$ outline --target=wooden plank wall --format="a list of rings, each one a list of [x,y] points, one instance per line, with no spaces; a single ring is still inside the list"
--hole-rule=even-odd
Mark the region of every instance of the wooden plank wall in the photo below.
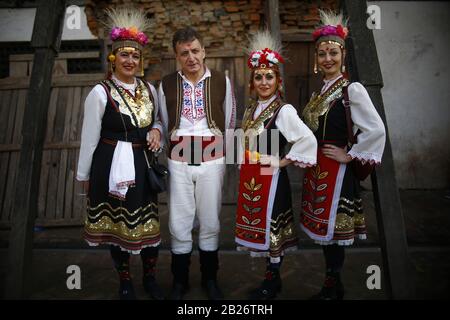
[[[85,199],[79,195],[78,185],[74,180],[78,155],[83,113],[83,103],[92,85],[71,87],[59,86],[52,88],[41,171],[40,188],[36,190],[39,194],[37,225],[64,225],[81,224],[85,205]],[[21,139],[22,122],[27,89],[0,90],[0,112],[2,112],[0,134],[0,207],[1,211],[0,226],[4,227],[9,225],[10,218],[15,189]]]

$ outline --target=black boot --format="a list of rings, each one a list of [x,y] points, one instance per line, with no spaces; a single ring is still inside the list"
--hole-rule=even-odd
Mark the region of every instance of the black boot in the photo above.
[[[133,285],[131,279],[127,280],[122,280],[120,281],[119,294],[119,299],[122,300],[136,300],[136,296],[135,294]]]
[[[119,246],[111,245],[110,250],[111,256],[114,262],[115,267],[118,273],[120,282],[119,291],[119,299],[124,300],[135,300],[136,298],[131,278],[130,274],[129,261],[130,254],[127,252],[121,250]]]
[[[340,276],[340,271],[342,270],[345,258],[345,247],[337,244],[327,245],[322,246],[324,254],[326,265],[326,274],[324,283],[322,288],[319,293],[311,297],[312,300],[342,300],[344,295],[344,288]]]
[[[189,289],[189,273],[190,259],[191,253],[183,254],[176,254],[172,253],[172,259],[171,268],[174,279],[173,286],[169,298],[171,300],[182,300],[184,295],[186,294]]]
[[[281,291],[282,285],[281,279],[280,277],[279,270],[266,270],[266,274],[265,278],[260,287],[257,288],[251,291],[249,298],[251,300],[271,300],[276,298],[277,294]]]
[[[222,292],[218,286],[217,279],[217,272],[219,268],[218,263],[218,250],[212,251],[204,251],[199,248],[200,258],[200,262],[202,278],[201,282],[202,288],[206,290],[207,294],[209,300],[222,300],[224,297]]]
[[[148,275],[144,275],[143,278],[143,286],[145,291],[152,299],[157,300],[164,300],[164,295],[162,290],[158,284],[157,283],[154,276]]]
[[[320,292],[309,299],[311,300],[342,300],[344,296],[344,287],[341,281],[339,273],[327,272],[325,280],[322,288]]]
[[[141,257],[143,265],[143,287],[146,292],[152,299],[157,300],[164,300],[164,295],[162,290],[157,283],[155,278],[156,270],[156,265],[158,257],[158,253],[159,249],[158,247],[148,247],[141,250]]]

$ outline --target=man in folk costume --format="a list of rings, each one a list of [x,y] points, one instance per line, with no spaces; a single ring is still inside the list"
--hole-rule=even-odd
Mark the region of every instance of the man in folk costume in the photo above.
[[[129,264],[130,254],[141,254],[143,266],[143,284],[146,291],[155,299],[163,299],[163,295],[155,280],[155,269],[160,241],[160,231],[157,199],[157,195],[151,192],[149,184],[145,178],[146,163],[144,156],[144,148],[159,149],[162,127],[158,117],[158,104],[155,87],[134,75],[140,71],[143,77],[143,48],[149,41],[144,32],[150,28],[144,13],[136,9],[125,8],[108,10],[110,37],[112,41],[112,52],[108,57],[110,69],[107,79],[96,85],[86,97],[77,175],[77,179],[82,182],[88,198],[84,237],[90,245],[109,244],[112,258],[119,275],[120,282],[119,295],[120,299],[135,299]]]
[[[224,134],[227,129],[233,129],[235,125],[235,102],[230,80],[223,73],[210,69],[204,64],[205,52],[201,37],[191,26],[177,31],[173,37],[173,49],[181,70],[164,77],[159,88],[159,96],[162,119],[169,140],[169,154],[168,165],[170,173],[169,194],[169,224],[171,236],[172,266],[174,281],[170,298],[176,300],[182,299],[189,287],[189,270],[192,247],[192,233],[194,220],[199,223],[199,250],[202,281],[202,287],[207,290],[208,299],[222,299],[223,295],[217,284],[219,233],[220,229],[219,216],[221,208],[222,188],[225,169],[224,144]]]
[[[318,142],[317,166],[308,169],[304,181],[300,222],[302,228],[310,238],[322,246],[326,263],[326,275],[322,290],[313,299],[343,299],[344,290],[340,275],[345,256],[344,247],[353,244],[355,238],[366,239],[366,231],[358,180],[354,166],[356,161],[372,165],[380,164],[385,144],[385,131],[383,123],[374,106],[365,88],[358,82],[350,83],[344,76],[345,42],[348,32],[342,14],[320,11],[322,25],[313,32],[315,43],[315,61],[314,72],[322,71],[324,78],[324,84],[319,94],[314,93],[303,112],[303,119],[314,133]],[[357,132],[357,143],[350,143]]]
[[[251,292],[250,298],[260,300],[274,299],[281,288],[280,269],[285,251],[297,247],[297,235],[293,216],[290,184],[286,166],[292,163],[301,168],[316,164],[317,143],[312,132],[300,119],[295,108],[281,99],[282,90],[279,66],[283,61],[280,42],[273,38],[267,30],[254,35],[250,42],[248,65],[251,71],[250,90],[256,92],[256,100],[246,108],[242,124],[244,132],[243,143],[244,151],[244,161],[240,167],[240,178],[236,222],[235,239],[239,246],[237,250],[249,250],[252,256],[261,256],[266,258],[266,269],[265,278],[260,286]],[[293,144],[288,152],[284,153],[287,143]]]

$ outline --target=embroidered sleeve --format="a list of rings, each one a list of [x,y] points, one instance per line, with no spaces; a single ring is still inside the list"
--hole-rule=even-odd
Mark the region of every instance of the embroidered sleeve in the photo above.
[[[291,105],[288,104],[283,106],[279,113],[275,122],[276,127],[277,127],[289,143],[293,144],[289,152],[286,156],[287,159],[294,161],[294,165],[301,167],[308,167],[316,164],[317,152],[317,142],[315,137],[311,130],[302,122],[298,116],[296,109]]]
[[[349,85],[348,91],[350,103],[352,120],[354,124],[353,131],[355,134],[359,128],[361,132],[357,137],[357,141],[348,153],[352,158],[364,162],[362,163],[369,162],[373,164],[380,164],[384,149],[386,137],[385,127],[370,98],[366,90],[362,84],[356,82]]]
[[[84,114],[81,137],[81,141],[77,173],[77,181],[85,181],[89,180],[90,171],[93,154],[99,142],[102,122],[102,119],[104,114],[107,101],[107,96],[104,88],[100,85],[96,85],[90,92],[86,98],[84,106]]]

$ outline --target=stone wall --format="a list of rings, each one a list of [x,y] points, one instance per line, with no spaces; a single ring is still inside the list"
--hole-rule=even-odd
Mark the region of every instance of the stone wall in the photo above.
[[[102,0],[98,1],[86,0],[85,10],[89,27],[92,33],[100,37],[104,37],[105,32],[101,21],[106,20],[103,11],[106,7],[125,5],[133,3],[146,12],[148,17],[154,22],[154,29],[149,35],[151,44],[150,49],[146,54],[147,60],[150,64],[159,63],[161,58],[165,55],[172,53],[171,37],[176,30],[185,26],[191,25],[203,34],[205,46],[209,53],[214,52],[241,52],[247,42],[247,36],[265,25],[264,8],[265,0],[221,1],[211,1],[151,0],[129,1],[120,0],[106,1]],[[339,0],[306,1],[280,0],[279,4],[281,31],[283,35],[302,34],[309,34],[319,21],[318,8],[336,8]]]

